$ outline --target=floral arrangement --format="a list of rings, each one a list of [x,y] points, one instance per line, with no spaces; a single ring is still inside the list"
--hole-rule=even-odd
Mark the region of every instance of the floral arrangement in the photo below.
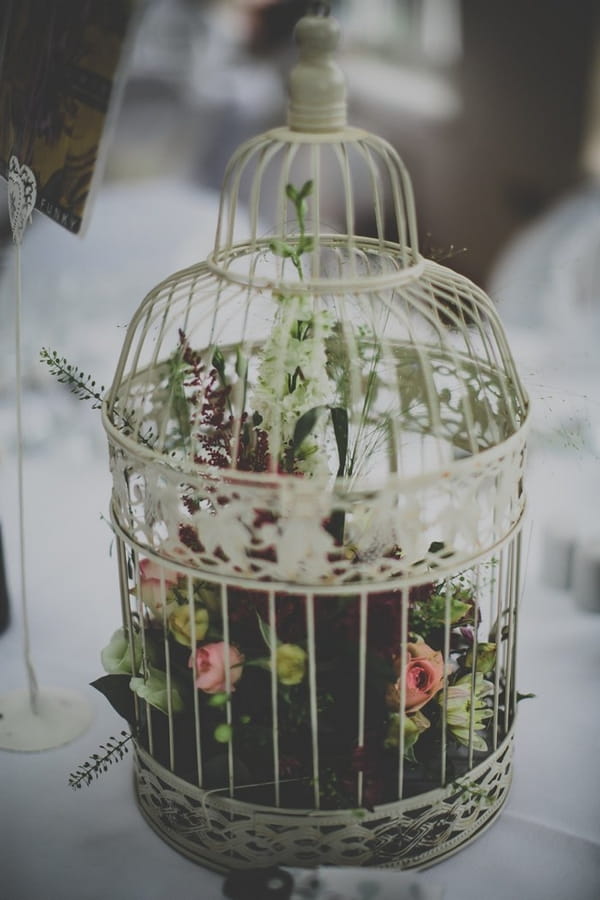
[[[274,674],[277,693],[278,764],[287,806],[309,805],[312,794],[312,739],[306,599],[301,593],[276,595],[276,627],[270,628],[267,593],[227,588],[227,623],[223,619],[220,587],[195,578],[191,596],[188,577],[145,558],[139,562],[139,590],[145,613],[133,623],[133,636],[117,629],[101,656],[107,674],[93,683],[135,727],[134,696],[146,702],[147,718],[137,737],[145,746],[152,731],[154,756],[168,765],[169,749],[168,716],[174,723],[176,773],[194,782],[196,760],[195,707],[202,725],[203,784],[210,788],[226,787],[228,745],[233,747],[236,785],[264,785],[252,794],[268,803],[274,770],[272,684]],[[393,798],[397,790],[398,756],[401,743],[404,751],[406,792],[415,794],[439,781],[440,745],[444,714],[449,746],[450,774],[456,776],[468,768],[464,749],[471,743],[477,756],[488,751],[493,705],[496,642],[479,642],[473,654],[477,614],[475,590],[467,574],[454,579],[413,588],[407,596],[410,639],[401,655],[402,604],[398,590],[369,595],[366,627],[369,637],[366,661],[366,717],[364,745],[357,745],[358,661],[360,638],[360,602],[358,597],[315,597],[315,672],[322,806],[345,807],[356,805],[357,774],[363,772],[363,805],[370,806]],[[450,649],[444,656],[445,617],[449,608],[451,620]]]
[[[128,722],[138,742],[182,777],[195,782],[200,758],[204,788],[224,788],[233,763],[234,782],[245,798],[271,803],[275,770],[284,806],[310,806],[314,795],[315,733],[319,759],[319,804],[330,808],[367,807],[398,797],[398,768],[403,772],[403,794],[416,794],[440,783],[441,758],[450,779],[466,772],[474,756],[487,754],[498,734],[499,697],[504,693],[503,676],[496,669],[500,626],[480,637],[481,568],[438,580],[408,589],[369,592],[365,608],[359,592],[317,593],[310,601],[300,588],[271,595],[258,580],[255,589],[215,583],[132,553],[128,562],[133,606],[129,625],[116,631],[101,655],[106,674],[93,683]],[[237,356],[234,367],[218,347],[208,362],[180,330],[178,346],[167,365],[169,394],[177,414],[173,442],[192,443],[197,466],[253,472],[277,472],[294,478],[353,477],[379,440],[377,429],[366,425],[369,406],[377,391],[377,344],[365,330],[355,338],[364,381],[365,415],[358,428],[350,429],[344,385],[348,373],[336,348],[340,338],[334,317],[327,308],[317,310],[300,294],[277,298],[282,312],[254,364],[252,383],[248,379],[249,362]],[[309,181],[299,190],[288,184],[287,195],[296,210],[299,234],[294,244],[273,240],[271,252],[292,263],[302,281],[302,258],[313,246],[305,230],[306,200],[312,188]],[[343,512],[332,511],[319,529],[330,559],[352,559],[364,552],[355,542]],[[101,404],[102,388],[55,353],[42,352],[45,363],[80,396]],[[122,733],[71,776],[73,787],[89,781],[126,751],[127,735]],[[182,524],[177,537],[186,551],[201,552],[203,536],[190,524]],[[357,728],[360,665],[364,668],[363,726]],[[391,538],[385,552],[392,559],[402,559],[404,550]],[[134,417],[123,410],[120,425],[135,432]],[[184,504],[192,513],[202,500],[187,493]],[[242,394],[244,413],[233,415],[234,399]],[[430,545],[430,553],[445,553],[442,543]],[[259,511],[265,530],[269,527],[269,512]],[[138,433],[142,441],[152,444],[152,432]]]

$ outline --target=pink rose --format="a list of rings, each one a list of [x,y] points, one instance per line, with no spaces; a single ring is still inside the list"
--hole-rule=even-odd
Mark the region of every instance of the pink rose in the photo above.
[[[148,607],[155,616],[162,617],[163,613],[163,595],[166,601],[168,608],[170,599],[168,595],[171,588],[177,584],[180,574],[161,565],[150,559],[142,559],[139,564],[139,572],[140,594],[143,604]],[[164,584],[164,594],[161,585]]]
[[[195,686],[206,693],[213,694],[226,691],[226,655],[227,645],[223,642],[202,645],[196,649],[195,653],[190,656],[188,666],[195,669]],[[229,659],[230,685],[232,692],[236,682],[241,678],[244,656],[234,646],[229,645]]]
[[[435,651],[425,643],[421,642],[407,644],[405,709],[407,713],[415,712],[422,707],[440,691],[443,686],[445,671],[443,656],[440,651]],[[388,686],[386,697],[388,707],[395,710],[399,708],[401,687],[400,680],[403,668],[401,657],[397,657],[394,661],[394,671],[398,678],[396,682]]]

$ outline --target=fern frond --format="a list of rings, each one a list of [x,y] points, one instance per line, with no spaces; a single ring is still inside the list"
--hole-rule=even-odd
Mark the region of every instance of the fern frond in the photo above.
[[[132,738],[132,734],[122,730],[120,738],[111,737],[105,744],[100,744],[101,753],[90,754],[89,759],[75,769],[69,776],[68,783],[74,789],[80,789],[84,783],[88,786],[104,772],[108,771],[108,766],[123,759],[128,751],[128,743]]]
[[[103,385],[99,386],[90,374],[69,363],[64,357],[60,357],[56,350],[41,349],[40,354],[41,361],[47,365],[51,373],[61,383],[65,384],[73,394],[82,400],[92,401],[92,408],[96,409],[101,407],[102,399],[105,389]]]
[[[51,373],[61,384],[65,384],[71,392],[81,400],[91,401],[93,409],[101,409],[105,389],[104,385],[98,385],[91,375],[86,373],[78,367],[69,363],[65,357],[60,357],[57,351],[42,348],[40,352],[40,360],[47,365]],[[136,433],[136,438],[142,443],[152,448],[156,442],[157,437],[150,428],[144,433],[135,429],[135,414],[127,411],[121,413],[118,409],[114,409],[113,414],[120,428],[129,433]]]

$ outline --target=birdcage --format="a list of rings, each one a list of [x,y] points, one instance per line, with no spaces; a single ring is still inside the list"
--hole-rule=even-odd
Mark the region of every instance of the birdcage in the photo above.
[[[221,870],[264,864],[422,866],[452,852],[479,833],[500,810],[509,789],[516,700],[515,653],[527,401],[495,310],[487,296],[464,277],[419,255],[411,183],[395,150],[380,138],[346,125],[344,82],[332,57],[339,31],[333,18],[309,14],[295,27],[300,59],[290,77],[289,123],[241,145],[226,169],[214,250],[207,260],[167,278],[147,295],[130,323],[112,386],[103,406],[113,478],[112,515],[118,550],[123,623],[104,656],[116,679],[134,733],[136,795],[142,813],[163,838],[192,859]],[[249,209],[249,228],[240,233],[239,206]],[[367,209],[372,225],[359,231]]]

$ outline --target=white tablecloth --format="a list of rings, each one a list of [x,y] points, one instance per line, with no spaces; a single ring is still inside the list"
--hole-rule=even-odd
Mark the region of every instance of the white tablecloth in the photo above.
[[[134,803],[130,757],[110,769],[99,781],[76,792],[67,785],[68,774],[124,724],[88,683],[101,674],[99,652],[120,620],[116,562],[111,557],[111,532],[101,516],[107,514],[110,481],[99,414],[84,407],[53,383],[26,392],[25,425],[29,436],[25,468],[28,583],[33,651],[40,684],[75,688],[88,698],[95,716],[88,732],[63,748],[32,754],[0,751],[0,897],[10,900],[157,900],[181,896],[216,900],[221,894],[222,878],[180,856],[160,840],[141,818]],[[579,496],[589,515],[597,508],[597,461],[567,447],[536,446],[532,450],[529,469],[530,508],[524,543],[530,546],[520,621],[518,689],[537,695],[519,706],[514,783],[507,805],[495,823],[470,846],[418,876],[425,882],[444,886],[446,900],[565,900],[596,900],[600,894],[600,723],[598,693],[600,677],[600,615],[580,611],[568,592],[544,586],[539,574],[543,533],[560,513],[559,497]],[[1,512],[13,601],[18,595],[15,460],[8,426],[10,405],[5,395],[0,463]],[[25,686],[19,613],[14,601],[10,629],[0,636],[0,691]],[[113,327],[122,322],[109,307],[103,317],[95,310],[91,319],[102,319],[110,340],[94,345],[99,363],[111,367],[123,336]],[[74,352],[86,319],[64,330],[66,354]],[[29,345],[35,345],[48,321],[29,315]],[[166,257],[177,242],[163,224]],[[79,251],[76,240],[67,236],[73,256]]]

